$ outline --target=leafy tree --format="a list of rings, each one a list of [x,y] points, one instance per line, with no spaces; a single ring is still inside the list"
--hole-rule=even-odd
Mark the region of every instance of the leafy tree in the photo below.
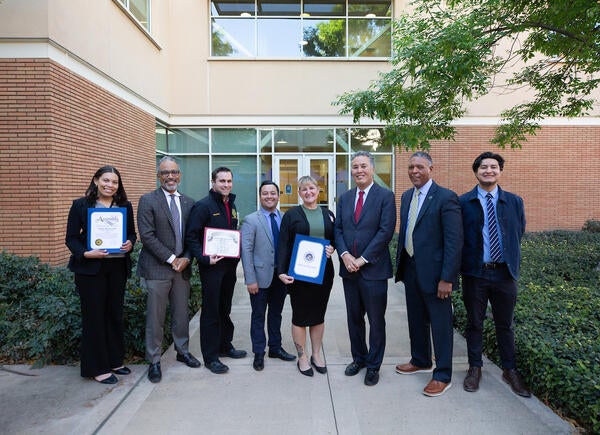
[[[304,47],[304,52],[306,56],[316,56],[333,57],[345,55],[345,20],[334,20],[318,22],[315,26],[305,27],[303,38],[306,43]]]
[[[335,102],[341,106],[341,113],[352,114],[356,123],[362,117],[376,118],[386,123],[386,140],[409,149],[428,149],[432,139],[453,139],[456,131],[450,122],[466,114],[466,103],[500,88],[505,92],[529,88],[533,94],[531,100],[516,104],[501,113],[503,123],[497,128],[492,142],[501,147],[520,147],[527,137],[537,131],[541,119],[554,116],[572,117],[585,115],[593,108],[595,101],[591,94],[599,86],[600,54],[600,3],[594,0],[486,0],[415,0],[413,12],[402,15],[394,24],[392,70],[382,74],[366,90],[347,92]]]

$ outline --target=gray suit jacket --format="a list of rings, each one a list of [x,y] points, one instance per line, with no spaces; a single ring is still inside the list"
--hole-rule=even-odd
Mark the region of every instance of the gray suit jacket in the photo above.
[[[168,202],[161,188],[158,189],[142,196],[139,201],[137,213],[137,222],[141,240],[143,247],[139,256],[137,268],[137,275],[146,279],[169,279],[176,273],[166,261],[175,251],[175,234]],[[188,217],[194,203],[194,199],[181,194],[180,199],[183,237],[185,241],[185,230]],[[191,265],[182,272],[184,280],[191,276]],[[192,259],[191,253],[184,245],[184,253],[180,256]]]
[[[268,288],[271,284],[273,278],[275,267],[275,258],[274,247],[270,225],[260,209],[244,218],[241,229],[241,257],[246,285],[257,283],[259,288]],[[282,216],[281,212],[277,211]]]

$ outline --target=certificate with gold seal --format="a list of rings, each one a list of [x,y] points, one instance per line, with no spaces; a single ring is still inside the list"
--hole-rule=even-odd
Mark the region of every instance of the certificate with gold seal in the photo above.
[[[224,257],[239,258],[241,242],[240,231],[236,230],[231,230],[216,228],[205,227],[204,233],[203,252],[204,256],[216,255]]]
[[[106,250],[110,253],[116,253],[121,252],[120,248],[126,240],[126,208],[88,208],[88,238],[87,242],[89,250],[100,249]]]
[[[331,243],[328,240],[297,234],[295,238],[288,274],[298,280],[319,284],[322,284],[327,260],[325,248]]]

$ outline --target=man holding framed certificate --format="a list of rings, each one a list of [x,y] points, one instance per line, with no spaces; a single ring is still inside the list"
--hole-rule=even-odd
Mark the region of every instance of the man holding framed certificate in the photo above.
[[[200,335],[201,349],[206,367],[216,374],[224,374],[230,369],[218,359],[219,357],[242,358],[246,357],[246,351],[235,349],[232,344],[234,329],[230,316],[233,293],[236,280],[236,270],[239,259],[240,234],[237,230],[238,216],[235,206],[235,194],[231,193],[233,182],[232,172],[229,168],[219,167],[211,173],[212,188],[207,196],[196,203],[192,209],[187,224],[185,242],[198,262],[203,294],[203,300],[200,318]]]

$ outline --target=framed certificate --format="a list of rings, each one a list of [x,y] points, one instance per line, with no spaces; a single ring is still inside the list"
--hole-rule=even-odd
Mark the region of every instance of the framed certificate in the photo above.
[[[206,227],[204,231],[203,252],[204,256],[216,255],[225,257],[238,258],[240,257],[240,244],[241,242],[240,231],[236,230],[229,230],[218,228],[214,228]]]
[[[297,234],[295,240],[288,274],[296,279],[317,284],[322,284],[324,276],[326,262],[327,260],[325,249],[330,243],[328,240]]]
[[[88,238],[87,242],[89,250],[98,249],[103,249],[111,253],[123,252],[119,249],[126,240],[126,221],[127,219],[126,208],[88,208]]]

